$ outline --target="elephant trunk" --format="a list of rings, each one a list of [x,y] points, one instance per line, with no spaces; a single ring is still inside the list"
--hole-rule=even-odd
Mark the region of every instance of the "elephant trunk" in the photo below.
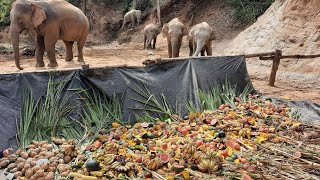
[[[198,39],[196,42],[196,50],[194,54],[193,53],[193,57],[197,57],[201,51],[204,47],[205,46],[205,42],[201,40]]]
[[[181,44],[182,38],[178,38],[180,37],[176,38],[171,38],[172,50],[172,57],[179,57],[179,55]]]
[[[15,60],[16,67],[20,70],[24,70],[23,69],[20,65],[19,60],[19,31],[12,31],[11,29],[10,33],[11,37],[11,42],[13,47]]]

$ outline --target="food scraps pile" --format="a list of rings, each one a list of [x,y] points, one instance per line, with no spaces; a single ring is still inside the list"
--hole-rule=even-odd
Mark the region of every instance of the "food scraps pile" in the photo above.
[[[77,145],[76,141],[53,138],[51,145],[44,141],[40,142],[34,142],[24,150],[19,150],[15,154],[1,160],[1,168],[6,168],[10,172],[14,173],[17,178],[22,177],[26,180],[39,179],[53,179],[54,176],[62,178],[71,178],[87,180],[92,179],[159,179],[163,180],[186,179],[294,179],[320,179],[320,127],[315,125],[306,125],[291,117],[291,109],[284,105],[276,106],[269,100],[265,101],[255,96],[249,96],[248,102],[242,103],[239,99],[233,104],[222,104],[218,110],[191,113],[187,116],[182,118],[176,115],[165,121],[145,122],[125,126],[118,123],[112,123],[112,130],[102,129],[94,142],[83,146]]]

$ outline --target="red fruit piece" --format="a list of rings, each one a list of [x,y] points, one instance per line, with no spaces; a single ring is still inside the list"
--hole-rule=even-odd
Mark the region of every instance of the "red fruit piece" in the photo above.
[[[163,130],[163,134],[167,136],[168,134],[169,136],[169,130],[165,129],[167,130]]]
[[[218,120],[214,119],[210,121],[210,125],[212,126],[216,124],[218,122],[216,121]]]
[[[149,150],[152,151],[156,151],[156,145],[155,144],[152,144],[149,146]]]
[[[183,129],[182,127],[180,132],[184,135],[185,135],[189,134],[188,130],[184,128]]]
[[[140,163],[142,162],[142,156],[137,156],[135,160],[135,162]]]
[[[166,143],[162,143],[164,144],[161,144],[162,149],[166,150],[168,148],[168,144]]]
[[[235,143],[237,142],[233,139],[229,139],[231,140],[227,140],[225,144],[226,144],[227,147],[233,147],[234,143]]]
[[[100,148],[102,145],[102,143],[101,142],[97,140],[98,141],[95,141],[94,145],[96,148]]]
[[[233,145],[233,149],[238,150],[240,150],[240,144],[238,143],[234,143]]]
[[[228,152],[225,150],[224,149],[221,153],[221,156],[222,154],[225,158],[226,157],[228,156]]]
[[[160,159],[162,162],[163,163],[167,163],[169,161],[170,157],[171,156],[167,153],[164,153],[160,154]]]
[[[196,143],[196,147],[200,147],[198,146],[203,145],[203,141],[201,140],[197,140]]]
[[[88,144],[85,149],[88,151],[89,150],[93,147],[92,146],[91,144]]]
[[[241,180],[253,180],[249,175],[245,174],[243,174],[241,178]]]
[[[191,125],[190,127],[189,125],[184,128],[189,131],[190,129],[191,131]]]
[[[239,159],[242,164],[246,164],[248,162],[247,159],[243,158],[239,158]]]
[[[144,122],[140,124],[141,126],[145,128],[149,127],[149,124],[146,122]]]

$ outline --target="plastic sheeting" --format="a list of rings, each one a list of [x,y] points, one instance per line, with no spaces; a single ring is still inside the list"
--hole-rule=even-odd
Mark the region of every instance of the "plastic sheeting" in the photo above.
[[[111,98],[115,95],[121,98],[124,112],[123,113],[124,121],[134,120],[134,115],[143,113],[135,109],[143,107],[144,105],[133,100],[132,98],[138,99],[142,97],[136,92],[137,88],[146,89],[159,100],[162,93],[170,104],[181,114],[186,113],[186,105],[189,100],[197,106],[199,90],[207,91],[214,87],[223,85],[227,78],[232,85],[236,85],[238,91],[242,91],[247,84],[252,85],[247,72],[245,60],[243,56],[232,56],[228,57],[212,57],[197,59],[197,58],[181,61],[175,61],[143,67],[121,67],[80,70],[54,72],[44,72],[22,73],[0,75],[0,150],[15,144],[16,136],[16,123],[20,118],[21,105],[23,101],[23,95],[27,88],[33,94],[35,101],[45,95],[50,74],[54,74],[54,80],[59,81],[65,79],[71,79],[66,88],[71,89],[77,89],[79,88],[90,89],[104,93],[107,97]],[[319,111],[319,105],[315,108]]]

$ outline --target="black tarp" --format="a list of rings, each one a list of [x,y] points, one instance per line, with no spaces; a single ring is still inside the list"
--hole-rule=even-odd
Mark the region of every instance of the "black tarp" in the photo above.
[[[83,70],[57,71],[55,72],[40,72],[24,73],[6,74],[0,75],[0,150],[8,147],[12,141],[15,142],[16,128],[16,121],[19,121],[21,107],[24,91],[30,90],[36,100],[45,95],[49,79],[50,74],[54,74],[55,81],[69,78],[72,80],[68,84],[68,89],[75,89],[79,88],[92,89],[103,93],[110,98],[115,95],[121,98],[124,109],[123,115],[124,121],[128,121],[133,118],[134,113],[139,113],[135,108],[144,106],[131,99],[137,97],[137,93],[132,89],[137,86],[145,87],[150,93],[159,98],[160,94],[164,95],[168,101],[175,109],[181,113],[185,112],[186,103],[190,101],[196,104],[199,90],[209,90],[213,87],[219,86],[225,83],[226,79],[233,85],[236,85],[238,90],[242,91],[247,84],[252,85],[247,72],[245,60],[243,56],[231,56],[227,57],[211,57],[199,59],[196,58],[182,61],[175,61],[143,67],[124,67],[102,68]],[[318,105],[316,110],[320,110]]]

